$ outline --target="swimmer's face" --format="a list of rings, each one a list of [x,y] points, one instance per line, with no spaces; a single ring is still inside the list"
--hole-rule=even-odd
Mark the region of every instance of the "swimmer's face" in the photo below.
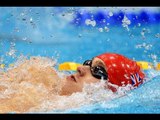
[[[100,78],[97,77],[97,78],[94,76],[93,75],[91,72],[91,68],[89,65],[81,65],[83,66],[79,66],[77,69],[77,72],[76,73],[66,77],[65,81],[60,94],[63,95],[70,95],[75,92],[82,92],[83,87],[85,83],[88,84],[93,83],[100,82]],[[103,67],[105,70],[105,66],[103,62],[103,60],[102,62],[99,58],[95,58],[92,60],[92,64],[91,65],[92,67],[97,66]]]

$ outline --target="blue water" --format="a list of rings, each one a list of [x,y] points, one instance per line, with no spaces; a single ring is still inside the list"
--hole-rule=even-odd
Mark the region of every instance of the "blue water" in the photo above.
[[[15,62],[20,55],[28,56],[46,56],[57,60],[58,64],[67,61],[82,63],[84,60],[93,58],[95,56],[104,52],[113,52],[122,54],[130,58],[138,61],[142,60],[154,63],[160,62],[160,50],[159,52],[160,44],[160,12],[159,8],[150,8],[140,9],[137,13],[136,8],[130,12],[125,11],[126,15],[130,20],[131,24],[128,25],[128,29],[122,25],[122,22],[124,15],[120,7],[118,13],[112,9],[106,7],[107,12],[104,12],[104,9],[100,8],[93,8],[89,10],[87,8],[64,8],[58,7],[52,8],[46,7],[29,8],[25,7],[17,8],[4,8],[0,8],[0,63],[9,64]],[[154,78],[139,88],[130,92],[126,96],[107,102],[101,102],[90,105],[83,106],[79,108],[62,111],[58,111],[56,112],[69,113],[160,113],[160,72],[155,70],[147,70],[146,73],[152,72],[154,74]],[[85,20],[89,18],[96,21],[97,25],[86,25]],[[111,11],[114,16],[109,18],[104,15]],[[8,55],[8,52],[11,52],[11,47],[14,50],[13,54]],[[81,10],[86,12],[79,17]],[[101,24],[103,19],[109,22]],[[137,21],[133,19],[137,15],[138,17]],[[91,12],[92,17],[87,14]],[[121,16],[118,20],[117,16]],[[76,24],[77,18],[79,22]]]

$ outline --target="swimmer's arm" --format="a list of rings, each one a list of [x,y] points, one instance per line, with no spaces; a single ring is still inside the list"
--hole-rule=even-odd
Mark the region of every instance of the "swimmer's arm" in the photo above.
[[[4,73],[3,72],[3,76],[2,79],[5,80],[17,82],[28,81],[36,83],[42,83],[49,84],[51,82],[52,84],[52,81],[59,80],[60,78],[57,73],[57,72],[53,66],[53,65],[51,66],[47,65],[49,66],[44,65],[42,60],[35,58],[37,59],[32,59],[24,61],[23,63],[16,67],[11,69]]]

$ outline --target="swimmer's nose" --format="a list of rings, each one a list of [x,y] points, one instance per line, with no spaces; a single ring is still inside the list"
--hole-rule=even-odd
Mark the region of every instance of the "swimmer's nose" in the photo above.
[[[80,76],[84,76],[86,74],[86,70],[85,66],[79,66],[78,68],[77,66],[77,71]]]

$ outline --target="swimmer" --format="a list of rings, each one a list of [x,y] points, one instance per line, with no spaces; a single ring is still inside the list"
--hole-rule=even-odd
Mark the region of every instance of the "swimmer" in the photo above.
[[[104,80],[105,84],[104,88],[113,91],[111,92],[116,92],[119,87],[124,87],[130,84],[134,89],[141,85],[144,81],[145,75],[136,62],[126,57],[119,54],[111,53],[105,53],[95,57],[91,60],[86,60],[82,66],[77,67],[77,72],[68,76],[61,78],[53,67],[56,63],[51,63],[51,66],[47,65],[42,59],[37,57],[33,57],[29,60],[27,60],[20,65],[15,68],[11,69],[6,72],[0,73],[1,78],[0,79],[0,97],[0,111],[1,113],[16,112],[23,113],[21,112],[26,112],[35,107],[37,107],[41,104],[44,99],[53,99],[57,100],[56,96],[69,96],[77,92],[82,92],[84,84],[96,83],[101,81],[99,80]]]
[[[98,82],[102,79],[106,81],[106,85],[105,87],[113,91],[114,92],[118,91],[117,90],[116,86],[122,86],[131,85],[133,89],[134,88],[135,88],[142,84],[144,81],[145,74],[143,72],[137,64],[136,62],[123,56],[119,54],[109,53],[105,53],[95,57],[91,60],[87,60],[82,64],[84,65],[77,68],[77,73],[74,74],[66,77],[66,83],[62,88],[61,94],[64,95],[71,94],[72,92],[76,92],[81,91],[83,87],[83,83],[89,83]]]

